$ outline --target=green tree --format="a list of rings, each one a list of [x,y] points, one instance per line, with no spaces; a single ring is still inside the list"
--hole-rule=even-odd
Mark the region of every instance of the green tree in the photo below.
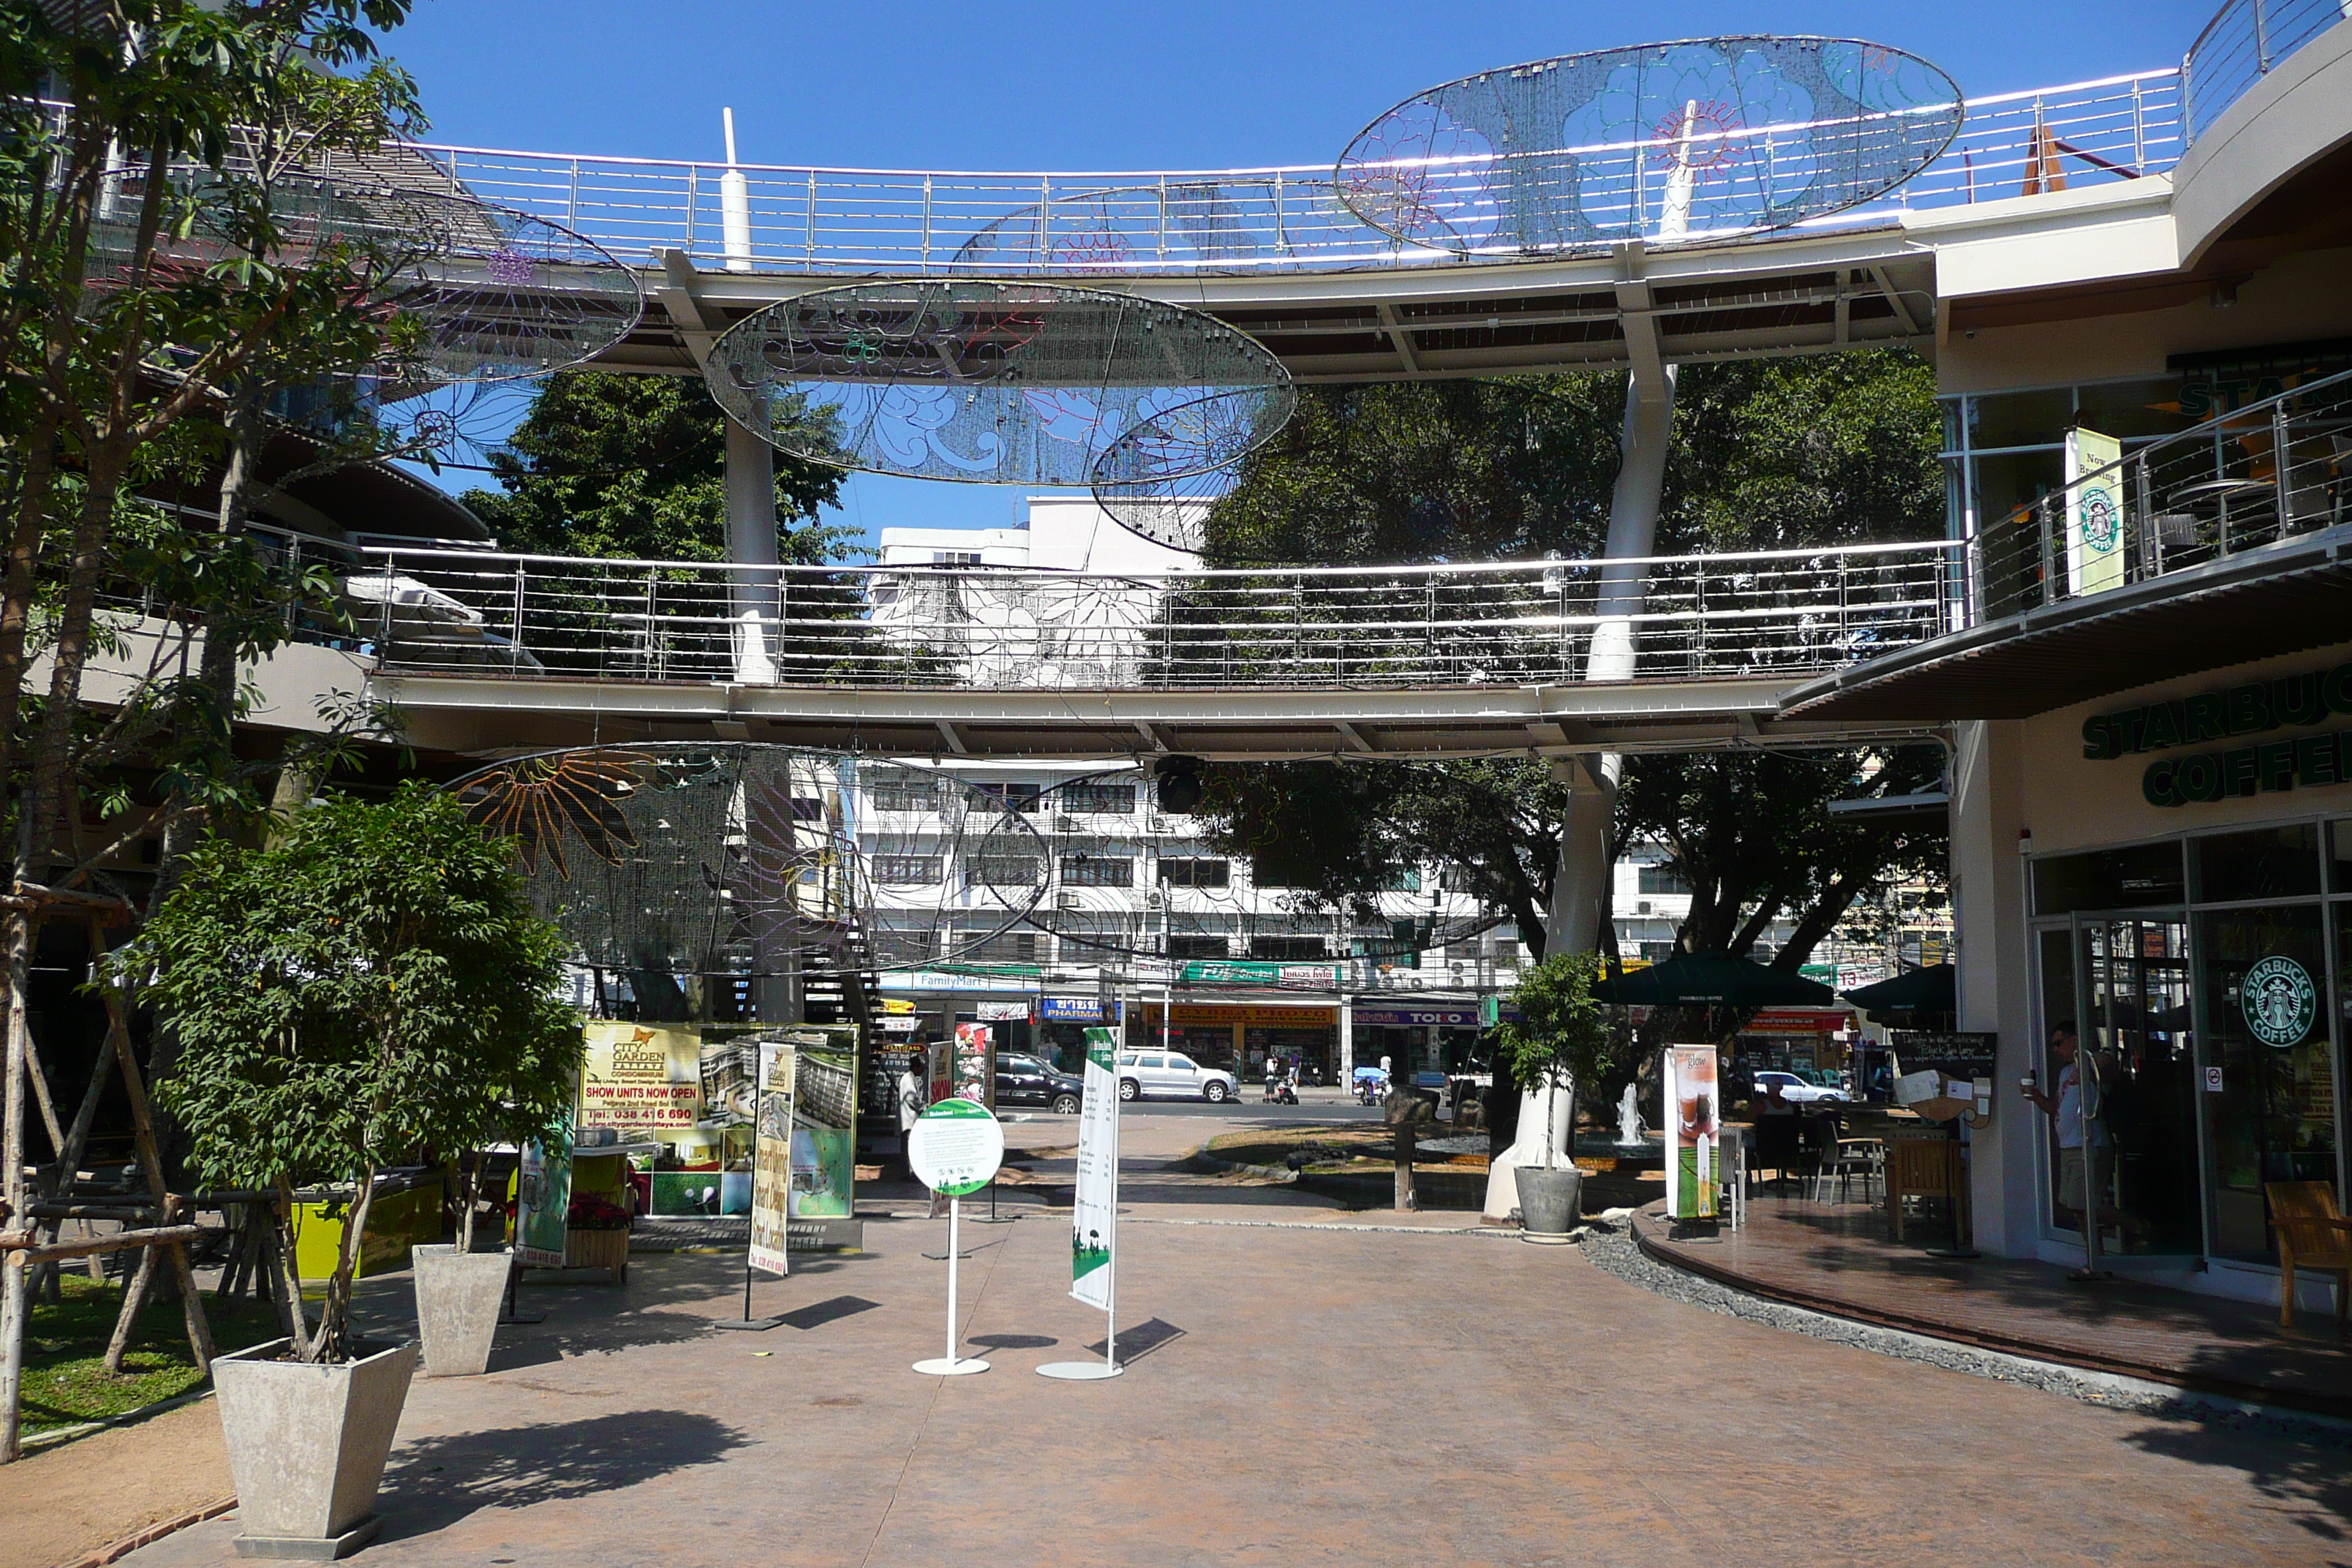
[[[1547,1096],[1545,1166],[1549,1167],[1554,1154],[1550,1098],[1560,1090],[1563,1078],[1570,1098],[1566,1123],[1572,1134],[1577,1121],[1577,1098],[1600,1082],[1613,1064],[1614,1032],[1606,1007],[1591,995],[1591,987],[1602,978],[1604,965],[1599,953],[1555,953],[1522,975],[1511,994],[1521,1019],[1500,1026],[1495,1037],[1497,1056],[1507,1059],[1512,1081],[1525,1088],[1544,1085]]]
[[[298,1349],[306,1362],[349,1357],[351,1287],[377,1172],[424,1151],[476,1148],[488,1137],[561,1139],[583,1049],[578,1024],[556,993],[565,945],[555,927],[532,913],[507,842],[484,837],[453,797],[411,783],[382,804],[334,797],[303,811],[278,846],[256,850],[216,837],[193,851],[179,887],[114,963],[118,973],[148,976],[144,998],[170,1011],[181,1040],[181,1068],[155,1093],[192,1136],[192,1165],[214,1185],[276,1191],[287,1300],[299,1302],[291,1224],[296,1192],[329,1183],[356,1184],[316,1334],[296,1318]]]
[[[1593,555],[1603,550],[1622,409],[1622,376],[1594,374],[1483,382],[1304,388],[1298,419],[1253,460],[1208,520],[1208,554],[1219,565],[1280,560],[1337,563]],[[1829,357],[1687,366],[1682,372],[1656,549],[1660,554],[1939,537],[1944,525],[1939,420],[1930,368],[1907,351],[1872,352]],[[1941,835],[1830,825],[1826,803],[1847,795],[1908,793],[1937,774],[1933,747],[1768,755],[1732,752],[1626,758],[1615,847],[1656,840],[1702,891],[1677,942],[1746,954],[1776,919],[1796,928],[1774,963],[1797,967],[1859,898],[1933,863]],[[1205,809],[1228,851],[1278,857],[1291,883],[1318,903],[1364,906],[1405,867],[1426,858],[1450,867],[1455,883],[1514,919],[1532,952],[1544,956],[1566,787],[1536,758],[1435,763],[1290,763],[1212,769]]]
[[[725,559],[724,416],[699,378],[625,375],[585,370],[558,374],[547,384],[491,466],[501,489],[469,489],[463,498],[508,548],[521,552],[655,560],[718,561]],[[778,452],[775,461],[779,558],[787,563],[823,564],[837,559],[852,536],[847,529],[817,521],[822,507],[836,503],[844,470]]]

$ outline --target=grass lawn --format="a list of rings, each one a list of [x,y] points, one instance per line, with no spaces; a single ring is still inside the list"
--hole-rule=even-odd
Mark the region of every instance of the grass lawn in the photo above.
[[[32,1310],[25,1352],[24,1425],[29,1434],[119,1415],[194,1388],[201,1382],[191,1361],[182,1313],[177,1300],[149,1301],[137,1321],[121,1377],[108,1374],[101,1364],[123,1297],[120,1284],[102,1285],[69,1271],[62,1277],[63,1305],[37,1304]],[[216,1304],[208,1294],[204,1299],[217,1352],[226,1352],[278,1336],[276,1314],[269,1307],[241,1300],[233,1310]]]

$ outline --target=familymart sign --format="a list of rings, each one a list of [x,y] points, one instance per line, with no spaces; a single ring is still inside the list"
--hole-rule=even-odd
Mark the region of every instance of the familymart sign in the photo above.
[[[2352,663],[2092,716],[2083,725],[2084,756],[2099,762],[2143,753],[2181,752],[2148,762],[2143,773],[2143,795],[2154,805],[2177,806],[2255,794],[2352,784],[2352,727],[2316,729],[2331,719],[2352,715]],[[2189,752],[2215,742],[2236,743]]]

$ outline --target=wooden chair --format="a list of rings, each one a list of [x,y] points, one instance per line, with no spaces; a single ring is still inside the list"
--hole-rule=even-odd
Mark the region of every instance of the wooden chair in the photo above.
[[[2352,1222],[2340,1214],[2332,1183],[2309,1181],[2264,1184],[2282,1264],[2282,1326],[2292,1328],[2297,1270],[2335,1275],[2336,1320],[2340,1333],[2347,1321],[2347,1299],[2352,1297]]]

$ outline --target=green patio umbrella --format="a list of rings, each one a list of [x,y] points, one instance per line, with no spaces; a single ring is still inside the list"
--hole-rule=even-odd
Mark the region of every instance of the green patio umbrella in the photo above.
[[[1840,993],[1846,1000],[1874,1013],[1904,1012],[1948,1015],[1957,1012],[1955,967],[1948,963],[1916,969],[1885,981]]]
[[[1594,985],[1591,994],[1597,1001],[1627,1005],[1717,1005],[1733,1007],[1833,1005],[1837,993],[1817,982],[1714,951],[1678,955],[1649,968]]]

